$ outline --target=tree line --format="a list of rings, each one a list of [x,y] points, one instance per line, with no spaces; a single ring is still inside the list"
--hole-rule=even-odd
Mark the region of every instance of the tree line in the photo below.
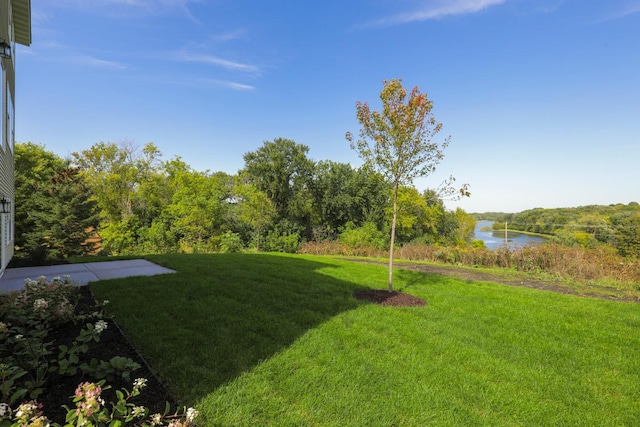
[[[496,221],[493,226],[498,229],[504,229],[504,222],[508,223],[509,229],[531,232],[553,236],[554,241],[571,246],[592,247],[605,244],[614,247],[619,254],[623,256],[640,257],[640,204],[636,202],[631,202],[627,204],[593,205],[571,208],[565,208],[549,209],[537,208],[513,214],[501,214],[491,213],[491,218],[487,218],[483,213],[479,216]]]
[[[100,142],[65,159],[47,150],[44,146],[28,142],[16,144],[16,257],[38,262],[101,251],[113,255],[134,255],[154,253],[236,251],[247,248],[260,251],[294,252],[306,241],[340,240],[348,244],[365,243],[388,249],[395,188],[382,174],[366,166],[355,168],[348,164],[328,160],[314,161],[308,157],[309,147],[288,139],[277,138],[244,155],[244,167],[236,174],[194,170],[178,156],[166,161],[153,142],[140,147],[128,142]],[[448,211],[440,193],[434,189],[421,192],[409,184],[397,186],[396,245],[412,242],[447,245],[465,245],[472,239],[475,219],[462,210]],[[90,237],[99,235],[100,246]]]

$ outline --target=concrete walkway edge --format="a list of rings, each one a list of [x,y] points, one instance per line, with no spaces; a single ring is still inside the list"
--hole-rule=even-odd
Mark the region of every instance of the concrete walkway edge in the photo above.
[[[27,279],[36,279],[41,276],[45,276],[49,281],[56,277],[62,277],[66,275],[79,286],[95,281],[136,276],[150,276],[162,274],[175,273],[175,271],[144,259],[136,259],[132,260],[122,260],[76,264],[67,264],[48,266],[14,268],[6,269],[0,280],[0,294],[21,289]]]

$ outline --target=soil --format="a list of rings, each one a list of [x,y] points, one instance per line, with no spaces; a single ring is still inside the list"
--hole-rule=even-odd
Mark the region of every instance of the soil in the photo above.
[[[459,268],[455,266],[437,266],[411,263],[395,262],[394,267],[425,273],[436,274],[453,277],[465,280],[482,281],[487,281],[515,286],[520,286],[568,294],[576,294],[570,289],[562,286],[558,283],[549,282],[545,283],[528,280],[508,280],[502,277],[485,272],[464,268]],[[400,292],[395,292],[390,293],[384,290],[364,290],[354,292],[353,296],[357,299],[363,300],[385,306],[414,306],[425,305],[426,302],[416,297]],[[382,265],[386,265],[386,262],[382,262],[362,259],[349,259],[349,261]]]
[[[425,306],[427,302],[422,299],[412,295],[396,291],[365,289],[356,291],[353,294],[354,298],[378,304],[382,306],[408,307]]]
[[[135,349],[114,321],[106,319],[108,328],[101,333],[99,342],[90,342],[89,351],[80,359],[88,361],[94,358],[107,361],[116,356],[129,358],[138,363],[141,367],[130,373],[130,380],[125,380],[119,375],[106,382],[112,389],[103,391],[102,395],[106,402],[115,402],[115,391],[124,388],[131,392],[133,381],[137,378],[147,378],[147,386],[141,389],[141,394],[129,400],[136,405],[148,407],[151,413],[164,413],[166,402],[170,402],[172,413],[177,408],[174,398],[153,372],[142,356]],[[45,386],[44,391],[37,399],[43,406],[43,412],[49,419],[62,424],[64,423],[67,411],[61,406],[65,405],[74,409],[73,396],[78,385],[84,382],[96,382],[94,378],[79,373],[73,376],[61,376],[55,373],[49,374],[49,380]],[[83,326],[80,321],[77,325],[69,322],[50,332],[50,338],[53,337],[54,341],[52,348],[57,349],[60,344],[68,345],[77,337]],[[86,313],[94,311],[95,301],[88,287],[84,286],[76,289],[81,298],[77,311]]]

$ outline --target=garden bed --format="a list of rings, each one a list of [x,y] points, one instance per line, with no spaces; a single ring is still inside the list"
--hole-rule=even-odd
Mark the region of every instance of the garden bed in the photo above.
[[[126,369],[106,373],[106,380],[101,397],[105,402],[107,408],[111,409],[111,403],[117,402],[116,391],[124,389],[130,392],[136,379],[141,378],[146,379],[146,385],[140,389],[140,394],[129,399],[128,403],[148,408],[149,414],[164,413],[168,402],[171,407],[171,414],[177,409],[175,400],[151,370],[145,360],[130,343],[113,319],[103,318],[106,326],[99,334],[99,340],[91,339],[88,343],[88,351],[80,354],[76,366],[86,363],[90,364],[93,359],[97,361],[112,361],[114,357],[128,360]],[[63,424],[68,411],[64,406],[75,409],[74,396],[79,385],[86,382],[95,383],[102,379],[78,369],[73,373],[60,374],[56,359],[62,345],[70,348],[88,324],[96,325],[99,321],[91,315],[100,309],[89,288],[84,286],[75,288],[72,292],[78,298],[76,306],[74,319],[58,324],[49,330],[44,340],[48,352],[41,359],[39,366],[46,366],[48,370],[44,384],[40,387],[41,391],[35,400],[41,405],[42,414],[52,421]],[[84,321],[78,321],[79,316],[88,316]],[[29,374],[19,379],[26,379],[34,374]],[[8,319],[5,325],[9,325],[13,322]],[[15,409],[18,402],[10,405]],[[7,354],[0,354],[3,357],[11,357]],[[29,395],[20,400],[29,400]]]
[[[106,383],[112,388],[103,392],[103,397],[107,402],[115,400],[115,391],[124,388],[130,391],[134,380],[138,378],[145,378],[147,382],[140,395],[134,397],[129,401],[138,406],[144,406],[148,408],[151,414],[164,412],[166,402],[170,402],[172,410],[176,409],[175,401],[166,388],[159,380],[139,353],[135,350],[114,320],[107,320],[108,326],[100,335],[100,342],[91,342],[88,352],[81,358],[88,361],[94,358],[98,360],[108,360],[117,356],[131,359],[141,365],[131,373],[129,381],[117,375]],[[79,372],[75,375],[71,376],[52,375],[42,395],[38,400],[43,406],[43,412],[51,420],[62,423],[68,411],[61,406],[66,405],[70,407],[74,406],[72,401],[75,390],[80,383],[95,380]],[[52,331],[51,336],[54,340],[54,349],[59,345],[69,345],[78,335],[83,325],[79,323],[68,322]],[[88,287],[84,286],[76,288],[81,297],[78,309],[85,312],[90,312],[94,309],[95,301]]]

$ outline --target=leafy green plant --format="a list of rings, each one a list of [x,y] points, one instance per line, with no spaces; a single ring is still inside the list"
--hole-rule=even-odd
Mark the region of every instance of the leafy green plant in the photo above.
[[[47,341],[48,333],[53,327],[71,319],[74,313],[73,289],[69,278],[55,278],[49,283],[44,276],[35,280],[27,280],[22,291],[11,293],[0,299],[0,362],[4,368],[0,370],[2,381],[2,394],[4,402],[12,402],[24,396],[35,398],[41,393],[51,367],[49,357],[52,353],[51,347],[52,342]]]
[[[130,358],[114,357],[107,361],[100,361],[94,358],[89,361],[83,360],[82,356],[88,352],[92,342],[99,342],[101,333],[108,327],[103,310],[99,309],[89,314],[75,314],[77,302],[70,278],[55,278],[49,283],[44,276],[35,280],[27,280],[23,289],[9,294],[0,299],[0,398],[4,405],[13,405],[26,398],[35,400],[42,393],[51,373],[56,372],[60,375],[74,375],[80,371],[96,379],[111,379],[119,374],[125,379],[130,379],[131,372],[141,366]],[[71,345],[60,345],[55,352],[49,337],[51,329],[69,320],[86,323]],[[23,407],[23,412],[31,406]]]
[[[294,253],[298,250],[300,243],[300,237],[298,233],[288,234],[290,233],[280,234],[272,230],[267,234],[265,246],[267,251],[276,252]]]
[[[220,236],[220,251],[224,253],[235,252],[240,252],[243,248],[242,240],[238,233],[234,233],[228,230],[227,232]]]
[[[377,249],[384,249],[387,245],[386,239],[383,233],[379,231],[375,224],[371,222],[366,222],[361,227],[357,227],[353,224],[348,224],[346,229],[338,236],[341,243],[352,248],[373,247]]]
[[[83,363],[79,368],[84,372],[90,374],[93,378],[100,379],[105,379],[109,381],[113,380],[117,373],[126,380],[130,380],[130,376],[133,371],[140,368],[141,365],[131,359],[119,356],[115,356],[108,361],[99,361],[93,357],[89,363]]]
[[[19,388],[15,386],[17,380],[29,373],[17,366],[8,365],[3,363],[4,364],[0,364],[0,400],[9,404],[10,405],[14,404],[25,396],[29,390],[24,387]]]
[[[102,392],[110,388],[103,380],[96,383],[86,382],[79,384],[73,397],[74,408],[63,406],[67,411],[64,427],[95,427],[146,426],[167,425],[171,427],[187,427],[195,425],[195,421],[199,413],[193,408],[185,408],[172,414],[168,403],[163,413],[149,414],[148,408],[131,403],[130,399],[139,395],[146,385],[147,379],[139,378],[134,381],[132,390],[123,389],[116,391],[116,401],[107,403],[102,397]],[[62,427],[57,423],[52,423],[42,414],[41,407],[36,400],[23,403],[13,411],[9,405],[0,404],[0,427]]]
[[[63,345],[59,345],[58,362],[58,372],[62,375],[74,375],[77,371],[80,361],[80,355],[87,353],[91,341],[99,342],[101,332],[106,329],[108,324],[104,320],[100,320],[94,324],[88,323],[81,331],[70,347]]]

